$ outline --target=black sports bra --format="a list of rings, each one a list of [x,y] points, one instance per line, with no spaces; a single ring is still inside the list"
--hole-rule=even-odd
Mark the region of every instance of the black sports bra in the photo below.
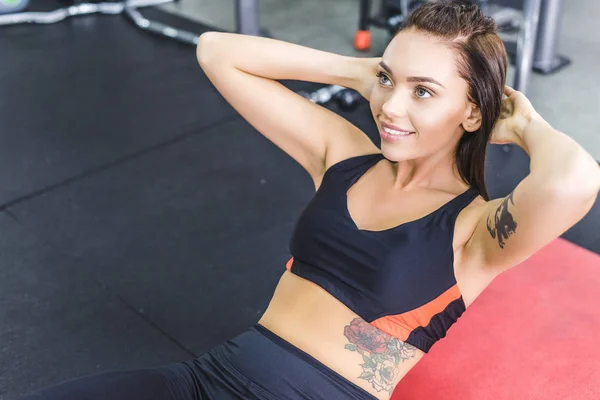
[[[382,231],[361,230],[356,226],[347,209],[347,191],[366,171],[384,158],[381,153],[351,157],[330,167],[326,172],[318,190],[298,219],[290,243],[291,259],[286,266],[292,273],[311,281],[323,288],[367,322],[388,334],[427,352],[435,342],[444,337],[447,331],[466,309],[454,275],[452,246],[455,221],[460,211],[478,195],[474,188],[470,188],[435,211],[419,219]]]

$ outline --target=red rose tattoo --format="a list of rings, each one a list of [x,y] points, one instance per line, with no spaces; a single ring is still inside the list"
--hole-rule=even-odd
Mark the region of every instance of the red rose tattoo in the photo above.
[[[344,328],[344,334],[348,339],[351,344],[345,345],[345,349],[357,352],[362,355],[364,363],[359,365],[363,368],[363,372],[358,378],[369,381],[378,392],[385,390],[392,394],[395,386],[394,383],[398,374],[397,366],[401,362],[415,357],[416,353],[416,349],[414,346],[404,343],[381,331],[359,318],[355,318],[350,324]]]
[[[361,319],[357,318],[352,321],[350,325],[345,327],[344,334],[350,342],[356,345],[360,350],[376,353],[383,353],[387,351],[387,346],[391,336],[388,335]]]

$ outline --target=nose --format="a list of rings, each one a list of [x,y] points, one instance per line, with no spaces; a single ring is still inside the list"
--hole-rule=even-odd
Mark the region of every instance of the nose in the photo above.
[[[400,119],[406,115],[406,101],[403,97],[402,93],[398,91],[399,92],[392,93],[385,101],[382,106],[382,111],[391,121]]]

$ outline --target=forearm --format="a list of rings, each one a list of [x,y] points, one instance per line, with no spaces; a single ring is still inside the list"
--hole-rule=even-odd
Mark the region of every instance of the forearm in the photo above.
[[[277,80],[296,80],[343,86],[359,91],[364,97],[366,93],[366,82],[375,75],[376,59],[349,57],[273,39],[229,33],[208,32],[200,36],[197,51],[198,61],[203,68],[218,68],[224,66],[231,66],[248,73],[270,79]]]
[[[521,140],[520,146],[530,155],[530,176],[539,180],[540,185],[547,184],[554,185],[565,192],[582,193],[589,193],[596,196],[600,187],[600,167],[593,157],[580,146],[577,142],[567,135],[553,128],[538,114],[533,114],[528,120],[524,121],[522,129],[518,134]]]

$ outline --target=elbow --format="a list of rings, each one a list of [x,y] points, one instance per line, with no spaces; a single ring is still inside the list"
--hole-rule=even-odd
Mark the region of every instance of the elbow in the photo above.
[[[198,43],[196,47],[196,57],[200,66],[204,68],[209,62],[215,58],[216,49],[218,49],[218,45],[217,43],[221,34],[218,32],[213,31],[209,31],[204,33],[200,35],[198,39]]]
[[[584,182],[582,183],[583,189],[595,198],[600,190],[600,163],[594,159],[593,155],[586,153],[581,157],[583,161],[587,161],[583,167],[582,165],[582,170],[579,175],[582,177]]]
[[[590,168],[582,173],[583,178],[581,185],[582,186],[581,190],[585,193],[591,195],[595,200],[600,190],[600,165],[597,161],[593,160],[594,161],[590,164]]]
[[[566,180],[561,183],[558,182],[551,187],[550,192],[559,198],[568,199],[566,198],[586,200],[596,199],[600,190],[600,177],[598,178],[588,175],[588,176],[579,178],[579,179]]]
[[[596,198],[600,190],[600,164],[590,155],[586,153],[570,168],[565,167],[564,171],[565,173],[555,179],[550,179],[552,186],[555,190],[563,195],[569,195],[577,197],[591,197]]]
[[[548,195],[556,199],[566,208],[579,209],[581,218],[588,213],[597,201],[598,194],[600,190],[600,168],[597,164],[595,169],[589,169],[583,173],[579,174],[576,178],[566,179],[553,185]]]

